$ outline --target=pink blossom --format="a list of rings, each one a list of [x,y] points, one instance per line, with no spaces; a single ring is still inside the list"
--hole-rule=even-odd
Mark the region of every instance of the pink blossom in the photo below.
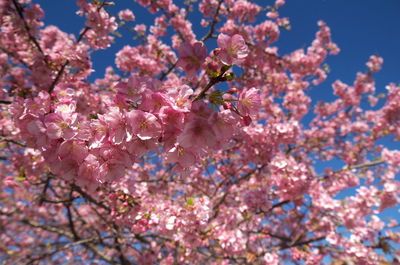
[[[42,120],[30,114],[25,114],[20,117],[17,122],[18,126],[20,127],[22,131],[21,136],[27,143],[28,146],[36,147],[39,148],[47,145],[49,141],[48,137],[46,133],[46,128]]]
[[[124,164],[124,160],[128,161],[130,161],[127,154],[118,153],[116,157],[106,161],[99,167],[99,175],[97,176],[98,180],[102,183],[106,182],[111,182],[119,179],[124,176],[125,172],[127,166]]]
[[[145,87],[141,81],[143,80],[138,76],[134,74],[131,74],[128,79],[124,82],[119,82],[116,86],[119,95],[126,100],[130,100],[134,102],[135,102],[141,98],[141,96],[145,89]]]
[[[91,147],[96,147],[97,144],[101,144],[106,138],[108,135],[108,131],[107,124],[103,116],[99,116],[99,118],[95,120],[93,120],[90,124],[90,128],[92,132],[91,142]]]
[[[223,110],[225,111],[217,112],[213,113],[209,119],[209,123],[210,123],[215,134],[218,139],[230,139],[231,137],[235,132],[237,128],[237,124],[239,120],[239,117],[231,111],[229,110]]]
[[[146,90],[145,90],[142,97],[142,101],[140,105],[140,109],[144,111],[155,113],[159,112],[160,109],[165,106],[169,106],[173,105],[169,97],[163,93],[157,92],[153,93],[152,91]]]
[[[196,161],[196,157],[194,153],[193,154],[190,148],[185,148],[179,145],[176,145],[168,151],[166,162],[171,163],[178,163],[184,168],[186,168],[192,166]]]
[[[245,116],[249,115],[250,116],[254,116],[258,111],[261,105],[261,101],[260,96],[257,89],[255,88],[249,88],[251,89],[246,89],[242,91],[239,95],[238,106],[238,110],[240,114]]]
[[[146,25],[142,24],[139,24],[134,27],[135,31],[137,31],[139,34],[144,35],[146,31],[146,27],[147,29]]]
[[[275,2],[275,6],[278,8],[284,5],[285,4],[285,0],[276,0]]]
[[[58,105],[54,113],[51,113],[45,116],[45,123],[47,131],[47,135],[52,139],[63,138],[67,140],[73,138],[76,134],[74,127],[76,125],[77,117],[77,113],[74,113],[74,107],[66,105]]]
[[[85,36],[93,49],[103,49],[109,47],[110,43],[114,38],[108,34],[115,32],[118,26],[115,21],[115,17],[111,17],[108,12],[103,9],[105,8],[98,9],[97,5],[91,3],[87,4],[83,10],[87,18],[86,25],[90,29],[86,32]]]
[[[160,120],[162,121],[164,133],[164,137],[169,137],[178,135],[183,129],[184,125],[184,113],[181,111],[168,106],[161,108],[159,114]]]
[[[366,65],[368,65],[367,66],[371,72],[377,72],[381,70],[381,66],[383,63],[383,59],[384,58],[373,55],[372,55]]]
[[[50,166],[53,174],[57,174],[61,175],[63,179],[70,181],[74,180],[76,178],[79,167],[79,166],[78,162],[74,159],[67,157],[66,158],[57,160],[53,163],[49,163]]]
[[[6,11],[8,7],[11,2],[10,0],[1,0],[0,3],[0,15],[2,16],[5,11]]]
[[[238,64],[242,63],[249,53],[249,51],[244,39],[241,35],[236,34],[231,37],[222,33],[218,37],[217,41],[219,46],[220,50],[218,54],[219,59],[226,65]]]
[[[132,133],[138,137],[142,140],[147,140],[153,138],[158,138],[161,133],[161,125],[158,120],[157,117],[150,113],[139,110],[133,110],[129,112],[128,111],[127,115],[127,123]]]
[[[25,100],[25,107],[30,114],[37,115],[44,115],[50,112],[51,101],[50,100],[50,96],[47,92],[41,91],[37,96],[32,99],[29,99]]]
[[[266,39],[267,39],[268,43],[271,43],[277,41],[280,33],[278,25],[272,21],[268,20],[260,24],[255,27],[255,36],[257,40],[262,41]]]
[[[236,18],[241,22],[247,21],[254,22],[255,18],[257,15],[262,9],[261,7],[249,1],[245,0],[238,0],[230,10],[229,14],[232,19]]]
[[[175,88],[177,89],[171,89],[169,93],[168,93],[172,101],[176,103],[174,105],[176,109],[180,110],[187,111],[191,108],[192,102],[190,98],[193,94],[193,90],[188,86],[187,85],[183,85],[181,86]]]
[[[122,10],[118,13],[119,19],[127,21],[134,21],[135,19],[135,17],[133,13],[130,9],[124,9],[126,10]]]
[[[120,144],[124,141],[125,141],[128,135],[127,134],[126,127],[127,127],[124,113],[122,112],[117,108],[111,108],[109,112],[102,117],[107,125],[108,127],[109,137],[111,141],[115,144]]]
[[[75,161],[79,163],[83,161],[86,157],[88,155],[88,151],[86,146],[81,142],[70,140],[68,141],[64,141],[60,146],[57,155],[61,158],[59,159],[71,158],[75,160]]]
[[[133,138],[132,140],[127,143],[126,144],[126,148],[128,152],[138,157],[140,157],[151,151],[156,150],[158,142],[158,140],[156,139],[142,140],[139,138]]]
[[[216,139],[215,135],[206,119],[200,117],[196,117],[186,124],[183,131],[181,135],[178,136],[178,143],[182,146],[186,148],[193,146],[197,146],[202,147],[211,146],[215,143]]]
[[[203,42],[196,42],[192,43],[185,42],[180,46],[178,50],[179,54],[179,59],[177,63],[177,66],[182,68],[187,73],[189,77],[193,77],[198,69],[199,70],[204,62],[207,55],[207,51],[205,46]]]
[[[91,191],[95,190],[99,184],[98,180],[99,172],[99,163],[95,155],[89,154],[86,158],[84,162],[79,165],[78,176],[77,181],[78,185],[86,188]]]

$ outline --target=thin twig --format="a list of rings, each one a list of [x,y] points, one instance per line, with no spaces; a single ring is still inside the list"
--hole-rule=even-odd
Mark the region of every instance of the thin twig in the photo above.
[[[104,209],[109,213],[111,213],[111,211],[109,207],[91,197],[90,195],[85,192],[78,186],[74,184],[72,184],[72,186],[73,190],[77,192],[84,198],[90,202]]]
[[[161,81],[163,81],[167,76],[167,75],[171,73],[176,66],[177,64],[177,62],[176,62],[172,64],[167,71],[162,73],[159,79]]]
[[[62,65],[55,78],[50,86],[48,90],[49,93],[51,93],[60,79],[66,67],[70,62],[69,60],[65,60],[67,61]],[[91,27],[86,26],[79,36],[76,43],[78,44],[82,40],[84,36],[90,28]],[[97,11],[100,11],[104,6],[106,1],[104,0],[102,2],[97,9]]]
[[[211,78],[209,82],[206,86],[193,100],[193,102],[204,98],[206,94],[207,91],[213,86],[221,82],[226,81],[226,79],[224,76],[224,74],[232,67],[230,66],[223,66],[221,70],[221,73],[216,77]]]
[[[203,42],[213,37],[214,31],[215,31],[215,27],[218,21],[218,17],[222,3],[225,1],[223,0],[219,0],[217,8],[215,13],[213,17],[213,22],[212,20],[210,28],[209,30],[204,37],[201,38],[201,42],[202,40]]]
[[[352,166],[349,166],[347,169],[351,170],[356,169],[360,169],[362,168],[375,166],[380,164],[385,163],[385,161],[381,159],[378,160],[369,162],[368,162]]]
[[[23,10],[20,5],[16,0],[13,0],[13,3],[15,7],[17,12],[23,23],[25,29],[31,42],[33,43],[40,53],[44,56],[44,53],[40,45],[34,36],[31,35],[30,28],[25,19],[23,12]],[[45,58],[46,57],[43,57],[46,64],[48,64],[48,63]]]

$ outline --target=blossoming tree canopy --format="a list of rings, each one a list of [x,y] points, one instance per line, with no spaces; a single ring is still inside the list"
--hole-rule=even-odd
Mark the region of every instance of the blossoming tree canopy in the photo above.
[[[339,47],[332,41],[329,27],[322,20],[310,46],[285,54],[280,53],[276,44],[281,32],[290,28],[289,19],[279,13],[284,0],[264,3],[241,0],[160,1],[137,0],[131,8],[112,13],[109,7],[118,8],[118,2],[77,0],[76,11],[85,21],[80,32],[64,32],[55,26],[43,24],[44,11],[35,0],[0,0],[0,107],[1,111],[0,244],[0,261],[6,264],[398,264],[400,234],[396,220],[400,184],[397,177],[400,166],[400,151],[386,144],[389,136],[394,141],[400,140],[400,86],[390,83],[384,96],[375,94],[374,74],[380,70],[384,59],[373,54],[366,64],[367,71],[358,73],[352,85],[336,80],[332,85],[333,101],[313,104],[308,93],[327,78],[326,57],[339,54]],[[93,69],[91,58],[98,50],[108,49],[120,40],[119,28],[128,28],[136,40],[126,44],[115,55],[115,67],[107,66],[104,77],[91,81]],[[207,34],[199,35],[188,16],[194,13],[202,16],[201,25]],[[139,12],[146,12],[155,21],[146,25],[136,19]]]

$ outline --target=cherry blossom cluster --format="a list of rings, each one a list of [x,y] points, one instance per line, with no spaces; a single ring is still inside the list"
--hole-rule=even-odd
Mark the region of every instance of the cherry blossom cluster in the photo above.
[[[373,54],[367,63],[365,72],[359,72],[352,84],[337,79],[332,85],[333,101],[313,103],[309,90],[327,80],[328,73],[327,56],[339,54],[340,48],[332,41],[330,29],[323,21],[318,21],[318,31],[308,47],[282,54],[275,43],[291,27],[289,18],[282,16],[285,0],[278,0],[267,5],[259,1],[241,0],[162,1],[140,0],[114,14],[109,7],[119,2],[77,0],[77,14],[85,20],[81,31],[75,35],[43,23],[44,11],[34,0],[0,0],[0,198],[0,261],[9,264],[67,263],[72,264],[310,264],[399,264],[400,227],[398,223],[400,150],[387,142],[400,140],[400,86],[390,83],[382,95],[373,78],[382,69],[383,59]],[[134,39],[121,48],[113,59],[116,67],[106,66],[104,77],[93,78],[92,53],[123,41],[122,33]],[[205,34],[200,36],[190,17],[200,14]],[[146,12],[155,19],[153,24],[143,24],[138,12]]]

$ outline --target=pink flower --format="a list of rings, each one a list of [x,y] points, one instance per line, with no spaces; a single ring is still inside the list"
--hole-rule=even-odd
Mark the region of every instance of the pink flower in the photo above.
[[[151,90],[147,89],[143,92],[142,101],[140,107],[141,110],[156,113],[163,107],[166,106],[170,106],[172,103],[168,97],[163,93],[158,92],[154,93]]]
[[[217,42],[220,49],[218,56],[221,61],[226,65],[239,64],[243,62],[244,58],[248,56],[249,52],[248,47],[245,42],[245,41],[241,35],[236,34],[231,37],[221,33],[218,37]]]
[[[28,113],[21,116],[17,121],[18,126],[21,130],[21,136],[26,142],[27,146],[39,148],[44,146],[48,144],[49,140],[46,134],[46,129],[42,120]]]
[[[383,59],[384,58],[373,55],[371,55],[369,60],[366,64],[370,71],[373,72],[377,72],[381,70],[381,67],[383,63]]]
[[[129,157],[127,152],[121,152],[115,151],[117,152],[113,152],[113,157],[105,162],[100,166],[99,171],[98,180],[103,183],[107,181],[111,182],[121,178],[124,174],[128,163],[132,163],[131,159]]]
[[[241,122],[243,125],[244,126],[249,126],[252,122],[252,120],[250,116],[246,115],[246,116],[241,117]]]
[[[58,155],[61,160],[68,158],[71,158],[77,162],[80,163],[87,157],[88,153],[88,151],[86,145],[82,142],[74,141],[68,140],[70,141],[64,141],[60,146],[58,150]]]
[[[124,141],[125,141],[127,137],[126,126],[126,121],[123,113],[117,108],[111,108],[109,112],[107,114],[103,115],[104,120],[108,126],[109,132],[109,139],[115,144],[120,144]]]
[[[242,116],[251,116],[255,115],[258,111],[261,105],[261,100],[256,88],[252,88],[250,89],[246,89],[241,92],[239,96],[238,106],[238,110]]]
[[[183,130],[184,120],[184,113],[181,111],[168,106],[160,108],[159,116],[163,124],[164,132],[164,137],[176,136],[178,134]]]
[[[185,42],[180,46],[178,50],[179,52],[179,59],[177,65],[179,67],[183,68],[185,72],[186,72],[188,76],[194,76],[196,71],[200,69],[205,60],[207,53],[206,47],[205,47],[203,42],[195,42],[192,44]]]
[[[49,138],[54,139],[63,138],[67,140],[73,138],[75,134],[73,127],[75,125],[77,118],[77,113],[74,113],[74,106],[62,104],[56,107],[55,113],[51,113],[45,116],[45,120],[44,120],[47,130],[47,134]]]
[[[276,0],[275,3],[275,7],[278,7],[276,8],[283,6],[285,4],[285,0]]]
[[[128,79],[124,82],[119,82],[116,86],[118,93],[117,95],[125,99],[126,100],[134,101],[135,102],[142,97],[141,96],[141,95],[145,89],[145,87],[142,83],[142,81],[140,77],[134,74],[131,74]]]
[[[146,33],[146,27],[147,29],[146,25],[142,24],[139,24],[135,26],[134,29],[136,31],[140,34],[143,35]]]
[[[2,16],[6,11],[11,2],[12,1],[5,0],[1,0],[0,3],[0,16]]]
[[[118,15],[121,20],[130,21],[134,21],[135,19],[135,17],[132,11],[128,9],[124,9],[126,10],[121,10],[118,14]]]
[[[97,187],[99,183],[98,183],[97,179],[99,175],[99,163],[95,155],[89,154],[86,158],[84,162],[80,164],[78,172],[77,184],[80,186],[85,187],[91,191],[94,191]]]
[[[398,190],[397,184],[388,182],[384,184],[384,188],[380,195],[380,206],[379,210],[382,211],[387,208],[390,208],[395,206],[399,201],[398,197],[396,193]]]
[[[179,145],[176,145],[168,151],[166,162],[169,163],[178,163],[184,168],[190,167],[191,166],[195,163],[196,159],[196,157],[194,153],[189,149],[191,148],[185,148]]]
[[[47,92],[41,91],[37,96],[32,99],[26,99],[25,102],[26,111],[34,115],[44,115],[50,112],[50,104],[51,106],[50,96]]]
[[[186,85],[182,85],[171,91],[167,94],[171,97],[171,101],[175,102],[175,104],[174,108],[181,110],[187,111],[191,108],[192,102],[189,97],[193,95],[193,91],[190,87]]]
[[[91,144],[90,148],[95,147],[99,144],[107,137],[108,133],[107,125],[103,115],[99,115],[99,118],[92,121],[91,120],[90,126],[93,136],[91,140]]]
[[[140,110],[133,110],[127,113],[127,121],[132,133],[142,140],[146,140],[159,137],[161,134],[161,124],[158,122],[157,117],[150,113],[144,112]]]
[[[132,154],[138,157],[140,157],[153,150],[156,150],[157,146],[157,140],[155,139],[146,140],[142,140],[139,138],[135,138],[126,144],[127,151]]]
[[[266,264],[273,265],[278,265],[279,263],[279,259],[278,255],[274,252],[268,252],[264,255],[264,259],[266,263]]]
[[[67,180],[72,180],[76,178],[79,166],[77,162],[73,159],[69,158],[66,158],[61,160],[57,159],[54,163],[49,163],[50,166],[53,174],[56,174]]]
[[[233,114],[230,110],[225,110],[218,112],[214,112],[211,116],[210,115],[209,122],[212,126],[212,128],[214,132],[218,139],[230,139],[233,134],[234,134],[237,127],[236,125],[238,121],[238,116]]]
[[[195,146],[200,147],[213,146],[216,140],[215,135],[210,125],[206,119],[200,117],[196,117],[188,123],[187,123],[182,134],[178,137],[178,141],[182,147],[188,147]]]

